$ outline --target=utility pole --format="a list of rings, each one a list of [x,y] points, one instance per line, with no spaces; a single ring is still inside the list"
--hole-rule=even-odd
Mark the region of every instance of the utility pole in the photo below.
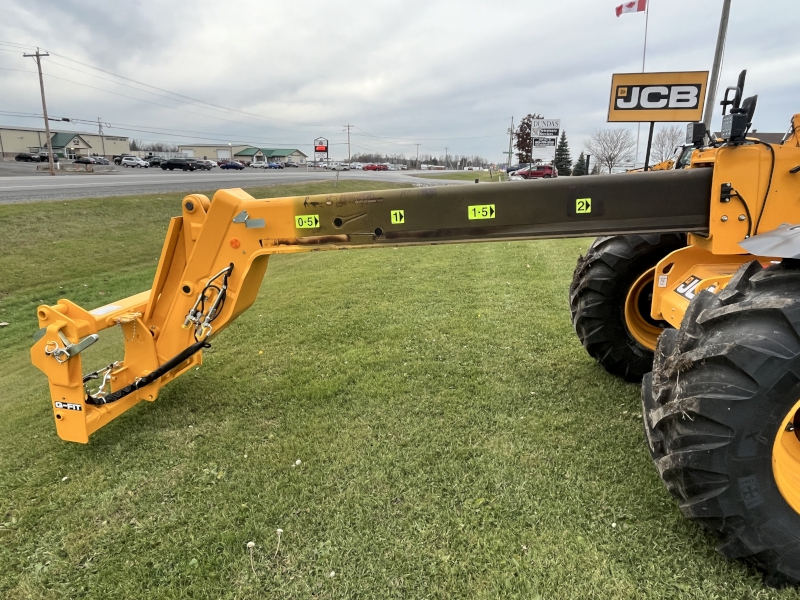
[[[416,148],[416,170],[419,170],[419,148],[420,144],[418,143],[415,144]]]
[[[41,64],[41,57],[45,57],[49,56],[49,53],[40,53],[38,46],[35,54],[24,54],[23,57],[32,57],[36,59],[39,77],[44,119],[45,123],[45,130],[47,138],[48,157],[49,165],[49,171],[51,176],[55,175],[52,145],[51,139],[46,105],[42,71]]]
[[[721,68],[722,56],[724,49],[731,3],[731,0],[724,0],[723,5],[711,77],[706,96],[706,103],[703,117],[703,121],[710,136],[711,128],[711,123],[714,109],[715,99],[719,78]]]
[[[514,129],[514,125],[513,116],[511,118],[511,125],[508,131],[509,133],[509,143],[508,158],[508,162],[507,166],[509,167],[511,166],[512,150],[512,145]]]
[[[350,129],[354,126],[350,124],[348,124],[343,126],[347,132],[348,154],[348,166],[349,168],[351,158],[350,143]],[[338,178],[338,173],[337,176]]]
[[[445,167],[447,170],[448,166],[448,152],[449,148],[447,147],[445,147],[446,152],[445,163]]]
[[[106,155],[104,139],[103,132],[103,125],[101,121],[100,117],[98,117],[98,123],[99,135],[101,136],[101,140],[103,156],[105,156]]]

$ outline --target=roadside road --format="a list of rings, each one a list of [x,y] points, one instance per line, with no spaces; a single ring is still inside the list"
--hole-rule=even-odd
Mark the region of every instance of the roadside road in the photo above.
[[[93,197],[107,197],[136,194],[203,191],[227,188],[272,185],[310,181],[336,180],[336,172],[321,170],[288,169],[276,170],[247,169],[243,171],[221,170],[187,172],[165,171],[158,169],[137,169],[111,173],[58,175],[54,177],[44,174],[21,175],[0,177],[0,204]],[[450,184],[459,182],[435,182],[429,179],[417,178],[407,172],[386,171],[382,172],[347,171],[338,173],[341,180],[351,179],[423,184],[427,185]]]

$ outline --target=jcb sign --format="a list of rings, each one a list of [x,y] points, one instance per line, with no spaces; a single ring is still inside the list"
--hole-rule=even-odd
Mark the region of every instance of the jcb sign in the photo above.
[[[673,121],[688,122],[701,120],[708,76],[708,72],[679,72],[677,73],[658,73],[614,74],[612,78],[611,95],[608,117],[608,122],[637,122],[644,121],[667,122]]]

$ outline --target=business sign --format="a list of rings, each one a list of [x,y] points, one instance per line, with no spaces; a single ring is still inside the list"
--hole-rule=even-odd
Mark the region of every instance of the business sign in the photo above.
[[[616,74],[612,76],[611,94],[607,122],[684,122],[701,120],[706,91],[708,76],[708,71],[694,72],[642,73]]]
[[[315,153],[328,153],[328,140],[324,138],[318,138],[314,141],[315,149]]]
[[[533,148],[539,148],[556,147],[556,137],[533,137]]]
[[[560,119],[535,119],[531,121],[531,128],[540,130],[543,129],[551,129],[560,130]]]
[[[550,128],[541,128],[534,131],[533,134],[542,137],[558,137],[559,133],[559,129],[557,128],[554,129]]]

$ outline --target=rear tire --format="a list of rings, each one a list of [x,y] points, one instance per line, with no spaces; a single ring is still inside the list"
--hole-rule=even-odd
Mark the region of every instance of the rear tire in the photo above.
[[[650,450],[659,474],[685,516],[715,533],[721,540],[717,548],[726,557],[744,559],[764,572],[765,583],[773,586],[800,585],[800,387],[800,270],[789,268],[788,262],[764,269],[756,261],[743,265],[719,296],[704,290],[689,305],[680,330],[667,330],[659,340],[653,372],[644,378],[642,393],[644,426]]]
[[[591,245],[585,256],[581,256],[575,269],[569,295],[572,320],[576,332],[585,349],[608,372],[632,382],[640,382],[645,373],[651,371],[656,338],[667,324],[652,320],[649,315],[648,294],[652,294],[652,277],[650,283],[641,277],[668,254],[686,245],[685,235],[676,233],[598,237]],[[626,302],[634,285],[637,294],[626,318]]]

